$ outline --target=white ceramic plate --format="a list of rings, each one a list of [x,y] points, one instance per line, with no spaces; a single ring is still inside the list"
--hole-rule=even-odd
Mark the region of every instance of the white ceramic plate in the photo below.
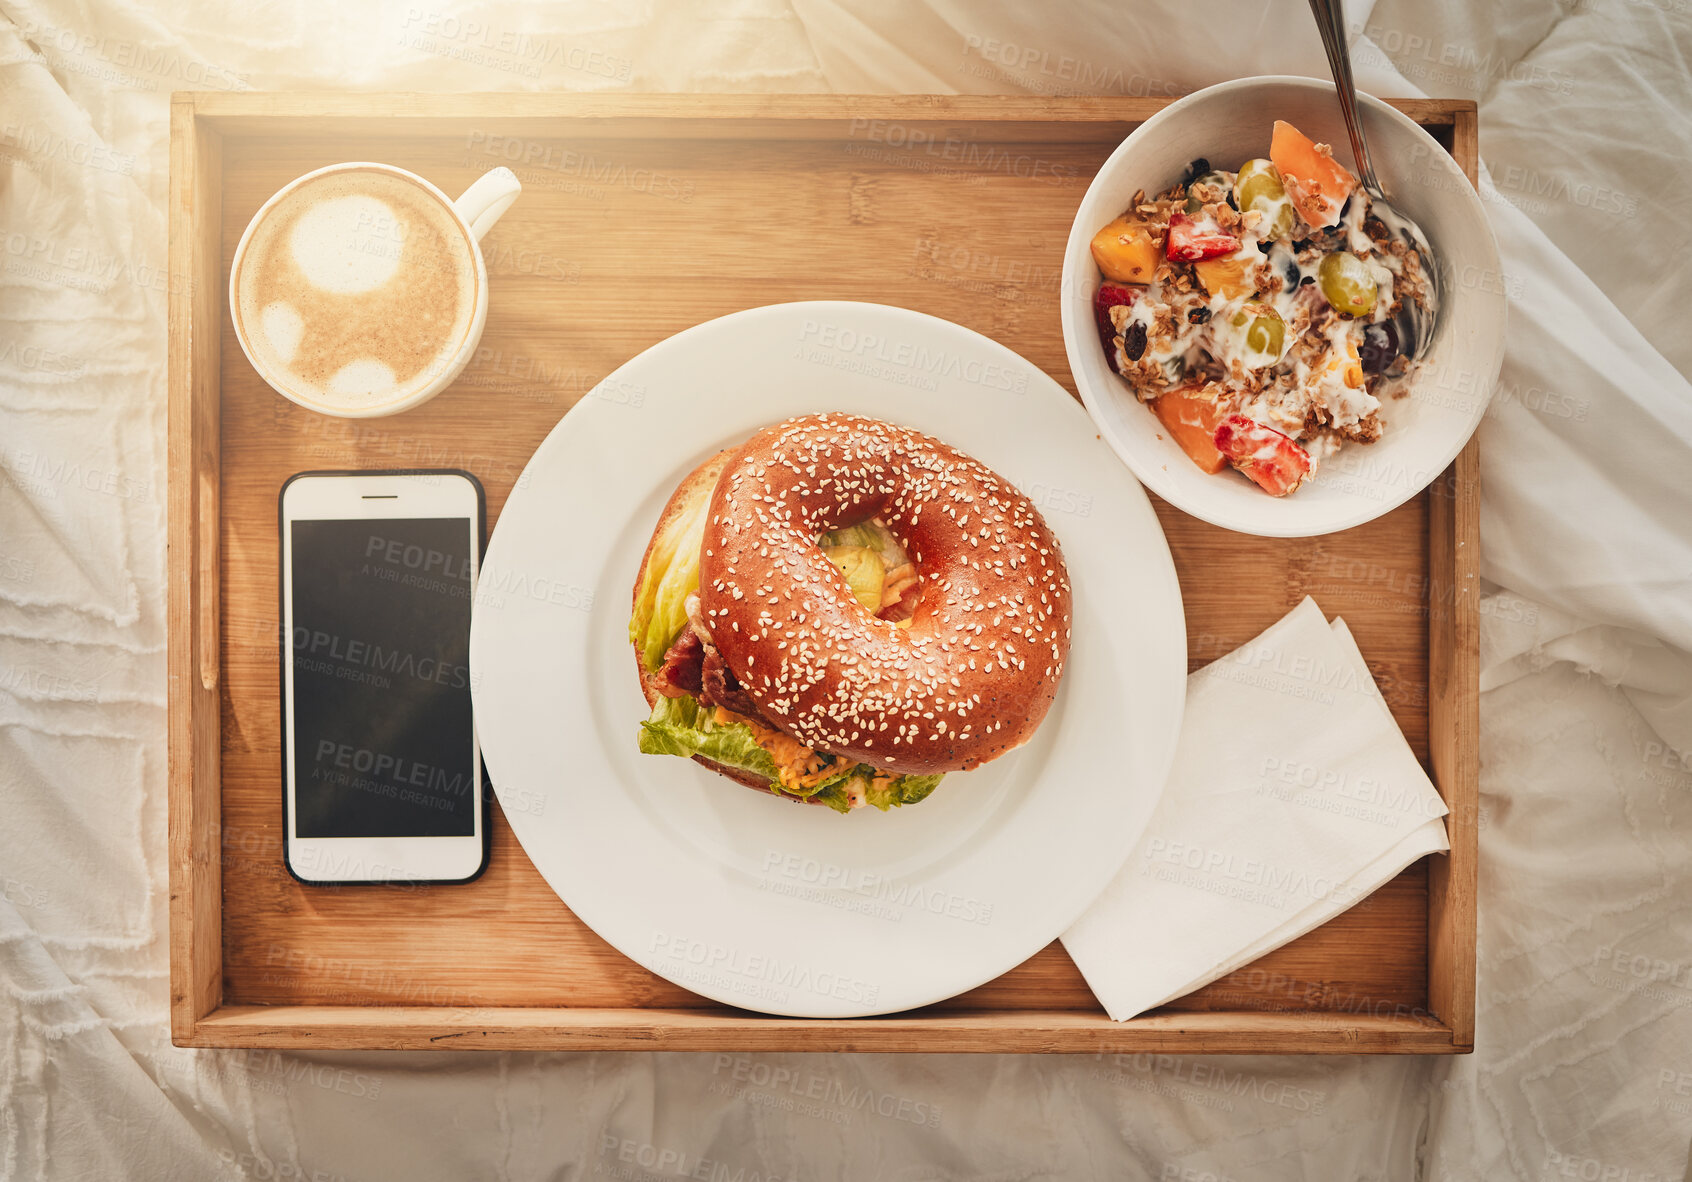
[[[1032,955],[1072,923],[1115,873],[1149,820],[1173,755],[1184,699],[1185,633],[1179,588],[1163,533],[1141,488],[1098,439],[1085,413],[1054,381],[1005,347],[960,326],[898,307],[820,301],[759,308],[703,324],[658,344],[620,368],[562,420],[534,455],[503,510],[482,568],[471,630],[472,685],[484,757],[504,811],[528,856],[571,910],[616,949],[665,978],[722,1003],[788,1016],[839,1017],[897,1011],[934,1002],[988,981]],[[638,724],[647,714],[626,632],[634,575],[660,509],[682,477],[707,455],[789,415],[832,409],[872,415],[932,433],[985,462],[1034,497],[1062,542],[1075,592],[1071,664],[1052,710],[1029,745],[969,774],[954,774],[920,805],[843,815],[753,792],[683,759],[638,753]]]
[[[1352,528],[1389,511],[1421,491],[1450,464],[1479,425],[1502,362],[1506,291],[1496,243],[1480,199],[1451,156],[1407,116],[1368,94],[1359,96],[1371,157],[1392,204],[1422,227],[1442,271],[1442,306],[1434,341],[1408,396],[1383,403],[1384,436],[1372,445],[1346,444],[1291,496],[1274,498],[1231,470],[1213,476],[1200,471],[1109,366],[1095,327],[1093,298],[1101,279],[1088,247],[1093,234],[1126,208],[1138,188],[1154,194],[1179,181],[1191,159],[1205,156],[1217,167],[1233,170],[1246,159],[1267,156],[1274,119],[1285,119],[1319,142],[1332,143],[1336,157],[1354,167],[1333,85],[1308,78],[1264,77],[1235,80],[1195,92],[1164,109],[1136,129],[1102,166],[1081,203],[1066,249],[1061,293],[1065,346],[1078,389],[1101,434],[1149,489],[1184,511],[1227,529],[1268,536],[1307,536]]]

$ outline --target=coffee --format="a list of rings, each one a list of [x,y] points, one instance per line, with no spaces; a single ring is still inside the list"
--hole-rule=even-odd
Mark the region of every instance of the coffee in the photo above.
[[[265,378],[300,400],[350,412],[402,401],[434,381],[463,349],[477,309],[478,279],[470,238],[438,196],[408,178],[373,169],[348,169],[309,179],[289,192],[253,226],[234,281],[241,332]]]

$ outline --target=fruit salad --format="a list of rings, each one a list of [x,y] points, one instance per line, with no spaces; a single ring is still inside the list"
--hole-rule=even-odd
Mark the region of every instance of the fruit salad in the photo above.
[[[1382,435],[1381,400],[1406,394],[1419,342],[1435,319],[1435,287],[1404,225],[1389,209],[1374,209],[1367,193],[1325,144],[1314,143],[1290,124],[1275,121],[1268,158],[1245,161],[1232,173],[1196,159],[1181,183],[1153,200],[1138,192],[1130,208],[1095,235],[1090,247],[1103,278],[1094,299],[1099,335],[1111,365],[1196,465],[1213,475],[1231,466],[1273,496],[1288,495],[1343,443],[1371,444]]]

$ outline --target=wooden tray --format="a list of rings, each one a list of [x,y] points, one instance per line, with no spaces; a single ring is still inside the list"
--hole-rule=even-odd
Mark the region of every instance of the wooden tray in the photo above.
[[[1070,388],[1057,302],[1062,253],[1075,207],[1100,162],[1163,101],[1133,98],[268,94],[177,93],[172,106],[169,345],[169,808],[172,1035],[178,1046],[435,1047],[859,1051],[1462,1052],[1472,1049],[1477,809],[1477,457],[1473,443],[1429,492],[1369,525],[1319,539],[1271,540],[1226,533],[1157,503],[1183,585],[1192,668],[1232,650],[1312,593],[1328,613],[1345,615],[1401,727],[1450,804],[1451,855],[1427,859],[1323,928],[1153,1014],[1121,1025],[1108,1020],[1056,942],[998,980],[940,1005],[894,1017],[825,1021],[764,1017],[716,1005],[656,977],[601,942],[550,892],[495,809],[491,868],[469,886],[304,888],[283,871],[279,769],[276,495],[287,475],[306,468],[465,467],[481,477],[495,518],[525,461],[562,414],[617,365],[680,329],[745,307],[788,300],[851,299],[903,304],[998,338]],[[232,340],[225,296],[229,256],[255,208],[287,180],[323,164],[358,158],[398,163],[457,193],[488,167],[512,165],[526,192],[486,241],[492,305],[481,352],[454,387],[422,409],[366,423],[315,416],[269,391]],[[1474,178],[1477,121],[1473,102],[1408,101],[1396,104],[1429,129]]]

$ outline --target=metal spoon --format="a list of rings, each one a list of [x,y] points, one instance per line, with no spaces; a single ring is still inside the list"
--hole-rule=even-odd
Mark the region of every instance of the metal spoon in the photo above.
[[[1425,308],[1404,300],[1395,326],[1400,352],[1414,360],[1425,354],[1435,333],[1440,305],[1440,274],[1427,240],[1420,227],[1393,207],[1383,192],[1371,162],[1362,127],[1340,0],[1309,0],[1324,46],[1363,187],[1371,199],[1371,212],[1418,255],[1427,283]]]

